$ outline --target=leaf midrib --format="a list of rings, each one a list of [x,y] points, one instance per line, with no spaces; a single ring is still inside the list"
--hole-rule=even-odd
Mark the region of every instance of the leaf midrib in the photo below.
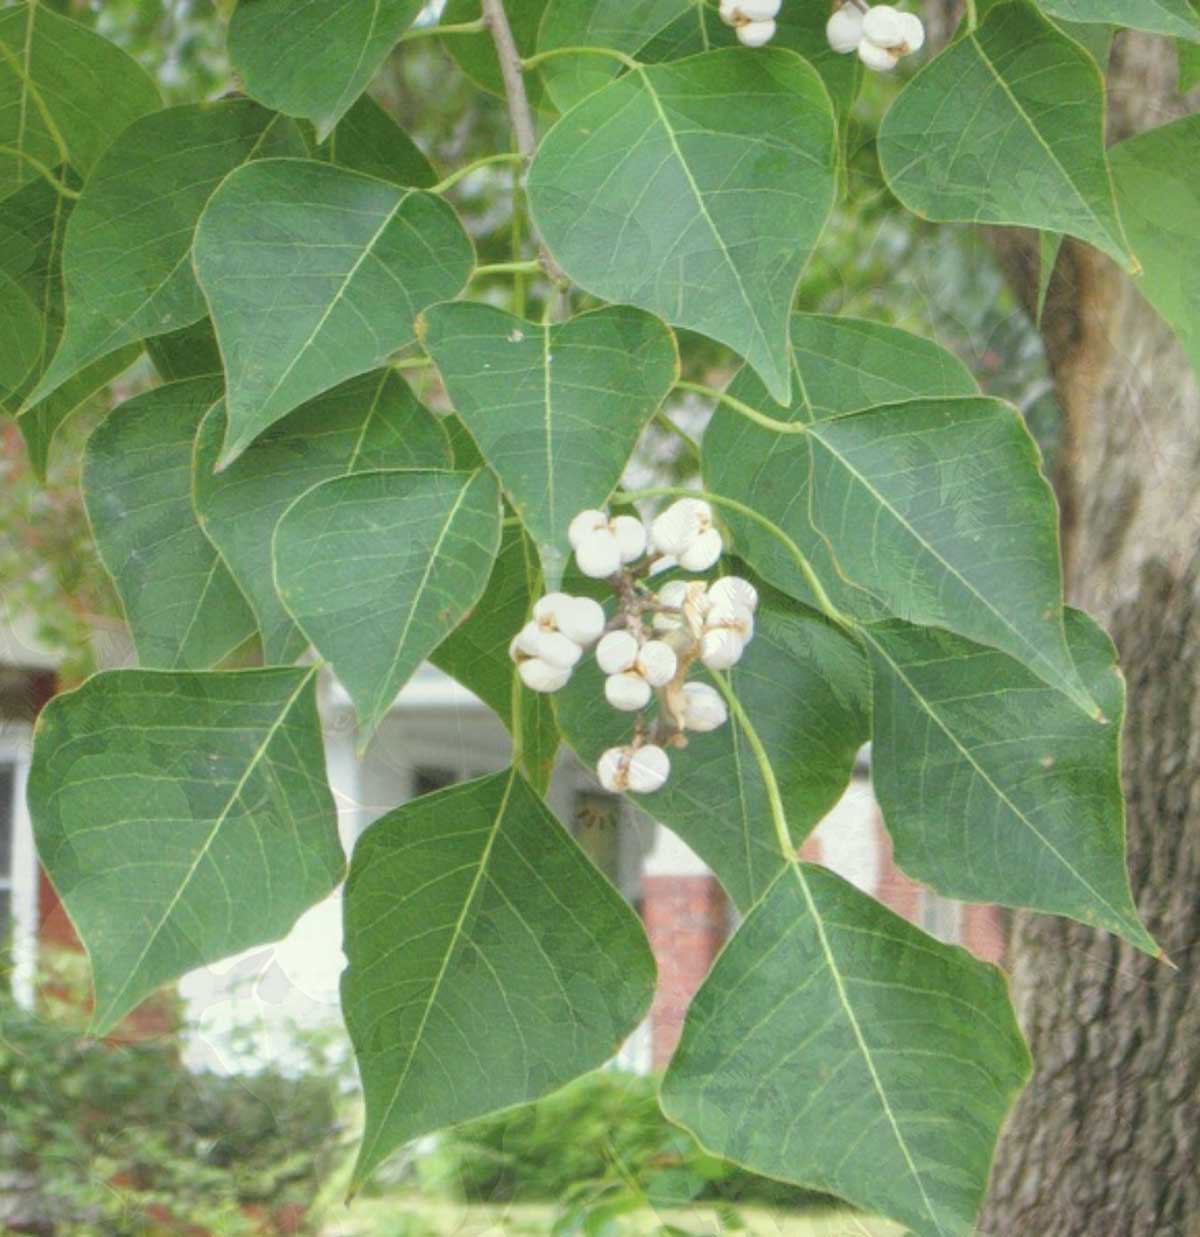
[[[297,700],[320,668],[314,665],[303,676],[297,687],[284,703],[263,740],[248,761],[245,769],[214,822],[212,827],[170,901],[156,924],[147,935],[142,950],[126,972],[126,978],[120,989],[105,1002],[103,1013],[98,1009],[93,1013],[92,1026],[98,1032],[111,1025],[111,1010],[118,1007],[120,1001],[130,986],[170,916],[179,902],[216,839],[229,814],[239,799],[250,777],[262,761],[280,728],[291,712]]]

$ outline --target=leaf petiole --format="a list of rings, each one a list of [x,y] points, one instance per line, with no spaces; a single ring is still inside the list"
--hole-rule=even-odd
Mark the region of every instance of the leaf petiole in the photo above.
[[[48,166],[27,152],[19,148],[6,145],[0,145],[0,155],[9,155],[25,161],[51,185],[57,193],[66,198],[77,200],[80,196],[79,191],[71,188],[63,181],[58,178]]]
[[[520,61],[523,70],[529,71],[546,61],[553,58],[570,55],[591,55],[607,57],[618,61],[628,68],[637,69],[641,67],[640,62],[628,55],[615,49],[597,46],[571,46],[545,50]]]
[[[472,280],[488,276],[506,274],[532,274],[540,272],[543,268],[537,259],[480,265],[473,271]]]
[[[775,432],[783,434],[802,434],[808,432],[809,426],[802,422],[788,422],[772,418],[726,392],[698,383],[681,380],[675,383],[675,389],[692,392],[724,404],[741,415]]]
[[[482,33],[487,29],[486,21],[482,18],[473,21],[461,23],[435,24],[411,28],[399,36],[398,42],[403,43],[431,37],[438,37],[448,35],[464,35]]]
[[[474,161],[452,172],[439,182],[425,191],[441,195],[461,180],[481,168],[499,163],[520,164],[525,157],[517,151],[500,153],[487,156]]]

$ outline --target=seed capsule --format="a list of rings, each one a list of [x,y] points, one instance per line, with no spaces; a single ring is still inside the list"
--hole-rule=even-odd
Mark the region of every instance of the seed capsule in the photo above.
[[[570,678],[571,669],[555,666],[539,657],[522,660],[518,665],[518,672],[525,685],[531,690],[542,693],[552,693],[562,688]]]
[[[698,732],[705,732],[717,729],[727,721],[728,713],[726,704],[720,693],[708,684],[697,682],[691,682],[684,685],[684,709],[683,720],[685,729]]]
[[[639,649],[638,640],[628,631],[621,630],[608,633],[600,641],[596,650],[596,660],[602,671],[609,675],[619,674],[632,668],[637,660]]]
[[[605,694],[610,706],[622,711],[634,712],[646,707],[652,697],[652,688],[643,676],[633,671],[627,671],[609,676],[605,682]]]
[[[832,14],[826,25],[826,37],[831,48],[836,52],[846,54],[856,51],[862,38],[863,12],[853,3],[847,3]]]
[[[756,48],[762,47],[774,37],[777,28],[775,20],[751,21],[737,28],[737,38],[745,47]]]

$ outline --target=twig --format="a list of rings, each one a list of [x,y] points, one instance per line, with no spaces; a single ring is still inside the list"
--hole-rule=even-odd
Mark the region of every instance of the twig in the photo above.
[[[533,158],[537,143],[534,121],[524,84],[522,62],[512,34],[502,0],[482,0],[483,17],[492,33],[504,85],[508,111],[519,153],[527,163]],[[560,287],[568,278],[543,243],[539,242],[539,254],[542,267],[553,282]]]

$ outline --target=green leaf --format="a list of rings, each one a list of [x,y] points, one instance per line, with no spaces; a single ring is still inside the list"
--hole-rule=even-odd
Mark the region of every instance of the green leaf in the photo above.
[[[213,471],[225,433],[224,404],[216,404],[205,417],[196,440],[193,497],[202,528],[223,557],[257,615],[266,662],[284,664],[294,661],[308,644],[274,590],[271,538],[278,520],[294,500],[317,483],[354,472],[382,469],[449,467],[449,441],[437,420],[419,403],[402,377],[386,368],[354,378],[296,410],[254,442],[240,458],[218,475]]]
[[[85,178],[112,140],[134,120],[161,107],[161,100],[152,78],[125,52],[90,30],[51,11],[46,5],[29,3],[0,10],[0,148],[0,199],[40,176],[30,158],[51,169],[68,162]]]
[[[241,950],[285,936],[302,912],[329,893],[341,877],[343,864],[332,797],[324,779],[324,756],[315,693],[315,667],[223,673],[174,673],[128,670],[99,673],[77,690],[57,696],[45,707],[37,724],[28,796],[39,856],[91,957],[95,995],[92,1031],[102,1035],[161,984]]]
[[[192,446],[201,420],[222,395],[220,380],[208,377],[165,385],[119,405],[93,433],[85,450],[83,492],[100,556],[117,586],[141,664],[146,667],[200,670],[217,664],[251,638],[257,630],[254,617],[231,574],[199,526],[191,499]]]
[[[1188,0],[1039,0],[1041,8],[1052,16],[1080,23],[1109,23],[1159,34],[1176,36],[1200,42],[1200,20]]]
[[[210,375],[223,376],[223,364],[211,321],[206,317],[187,327],[148,339],[146,343],[147,354],[164,382],[173,382],[188,378]]]
[[[411,25],[423,7],[424,0],[327,0],[319,4],[297,4],[292,0],[241,0],[228,26],[228,54],[249,95],[275,110],[311,120],[323,142],[377,73],[403,31]]]
[[[253,163],[230,174],[208,203],[197,230],[194,249],[196,271],[209,303],[226,368],[229,424],[220,466],[225,467],[266,428],[299,405],[348,378],[381,366],[396,349],[413,340],[416,314],[434,302],[453,298],[465,284],[475,264],[472,245],[451,208],[440,198],[314,161],[279,159]]]
[[[755,637],[728,679],[751,716],[774,765],[789,809],[792,838],[797,847],[841,797],[852,773],[857,752],[869,736],[869,684],[867,666],[859,647],[819,615],[764,587],[756,620]],[[686,748],[670,752],[672,775],[664,787],[649,797],[632,799],[681,837],[714,871],[736,906],[744,912],[766,891],[784,862],[771,828],[767,791],[739,723],[733,718],[717,731],[692,735]],[[630,715],[616,713],[605,701],[602,674],[591,657],[577,669],[569,685],[556,696],[558,717],[567,741],[591,767],[606,748],[628,742],[632,729]]]
[[[141,345],[133,344],[95,362],[60,387],[55,393],[39,403],[23,410],[18,421],[35,476],[45,484],[53,443],[61,427],[91,399],[132,366],[142,355]]]
[[[932,342],[893,327],[847,317],[796,314],[791,322],[792,358],[796,376],[789,405],[775,404],[754,372],[744,368],[730,385],[728,393],[779,420],[810,422],[919,396],[973,395],[978,389],[967,367],[953,355]],[[813,525],[809,514],[806,483],[811,471],[811,455],[807,435],[779,435],[720,405],[703,437],[703,474],[707,490],[746,503],[784,531],[809,560],[839,608],[864,618],[880,613],[875,599],[840,577],[825,539]],[[812,606],[817,603],[793,556],[769,530],[725,507],[719,513],[731,533],[738,553],[775,586]]]
[[[345,950],[349,965],[342,978],[342,1007],[358,1060],[366,1103],[366,1126],[352,1185],[355,1190],[392,1150],[420,1134],[538,1097],[610,1059],[647,1011],[654,989],[655,965],[637,916],[592,865],[520,774],[510,770],[456,786],[406,804],[369,827],[355,847],[345,898]]]
[[[1180,93],[1186,93],[1196,88],[1200,83],[1200,46],[1191,42],[1177,40],[1176,45],[1178,60],[1178,89]]]
[[[836,176],[835,126],[828,94],[812,67],[788,51],[729,49],[632,72],[584,100],[545,136],[528,176],[531,212],[538,230],[565,271],[584,289],[608,301],[628,302],[726,344],[744,356],[779,400],[789,399],[788,316],[798,279],[832,206]]]
[[[690,1005],[681,1042],[662,1084],[661,1099],[666,1116],[689,1129],[706,1149],[762,1174],[836,1194],[867,1211],[896,1219],[919,1237],[969,1237],[983,1199],[999,1127],[1030,1074],[1030,1060],[1010,1006],[1005,980],[997,969],[934,940],[822,867],[792,862],[750,911]]]
[[[528,619],[533,605],[544,591],[535,548],[519,523],[504,528],[501,544],[486,590],[468,617],[430,655],[433,663],[479,697],[512,730],[514,706],[520,709],[519,720],[523,769],[533,785],[541,791],[548,787],[560,741],[553,700],[545,694],[522,690],[514,703],[516,672],[508,651],[509,641]]]
[[[1085,614],[1067,610],[1069,643],[1084,681],[1104,711],[1104,721],[1087,717],[1011,658],[947,633],[894,622],[863,630],[874,676],[873,781],[894,843],[897,863],[913,876],[947,896],[1061,914],[1115,932],[1152,955],[1159,951],[1139,921],[1131,896],[1124,855],[1124,811],[1118,753],[1125,694],[1110,640]]]
[[[902,203],[920,216],[935,220],[1019,225],[1067,233],[1096,246],[1124,266],[1136,268],[1117,214],[1104,147],[1104,80],[1093,58],[1024,0],[994,6],[976,31],[964,35],[916,74],[895,99],[879,130],[879,155],[885,178]]]
[[[432,186],[438,178],[430,162],[416,144],[396,123],[389,113],[369,96],[363,95],[349,110],[326,140],[317,147],[317,156],[332,164],[410,187],[425,188]]]
[[[492,94],[502,98],[506,93],[491,31],[485,30],[475,34],[456,34],[442,39],[444,48],[471,82]],[[536,51],[538,34],[548,0],[521,0],[516,4],[507,6],[507,14],[516,47],[522,57],[529,57]],[[481,0],[448,0],[439,20],[441,25],[458,24],[478,20],[481,16]],[[525,79],[526,90],[530,103],[536,108],[543,102],[542,80],[538,74],[528,74]]]
[[[549,0],[539,35],[539,50],[579,46],[598,46],[616,49],[647,63],[663,63],[718,48],[738,46],[735,31],[721,21],[715,6],[707,7],[692,0],[641,0],[633,5],[626,0]],[[810,61],[824,81],[839,116],[846,112],[856,96],[861,74],[858,59],[833,53],[824,34],[828,11],[821,5],[788,3],[777,16],[772,46],[796,51]],[[622,69],[617,60],[600,56],[566,56],[546,61],[540,68],[549,93],[560,110],[568,110],[589,94],[609,83]]]
[[[1195,370],[1200,376],[1200,159],[1200,116],[1188,116],[1164,126],[1154,128],[1116,145],[1110,153],[1121,209],[1144,273],[1137,286],[1176,333]]]
[[[6,271],[0,271],[0,336],[4,341],[3,351],[0,351],[0,389],[11,389],[17,387],[35,365],[40,354],[42,338],[42,320],[38,308],[25,290]]]
[[[1035,322],[1040,326],[1043,316],[1048,293],[1064,240],[1062,234],[1043,232],[1038,234],[1039,247],[1038,258],[1039,266]]]
[[[203,318],[207,309],[190,264],[190,246],[196,223],[213,190],[229,172],[252,158],[303,152],[303,143],[296,126],[246,100],[175,107],[137,120],[104,155],[87,183],[67,225],[63,262],[67,322],[57,353],[28,401],[33,403],[47,396],[90,363],[131,342],[184,327]]]
[[[1040,470],[1038,450],[1017,410],[999,401],[982,398],[915,400],[813,423],[808,435],[812,448],[811,519],[828,540],[835,564],[844,576],[873,595],[895,616],[917,624],[944,627],[977,642],[1005,651],[1091,714],[1098,709],[1077,671],[1064,634],[1057,511],[1052,491]]]
[[[356,705],[363,748],[407,679],[473,608],[487,585],[501,537],[501,506],[498,486],[488,472],[379,471],[338,478],[318,485],[297,499],[279,520],[274,537],[275,578],[280,597],[302,631],[328,662]]]
[[[425,312],[417,333],[441,373],[449,398],[539,549],[549,589],[557,589],[571,550],[565,534],[572,517],[583,509],[605,506],[645,426],[679,377],[678,354],[673,336],[657,317],[623,306],[594,310],[557,325],[532,323],[488,305],[458,302],[434,306]]]

